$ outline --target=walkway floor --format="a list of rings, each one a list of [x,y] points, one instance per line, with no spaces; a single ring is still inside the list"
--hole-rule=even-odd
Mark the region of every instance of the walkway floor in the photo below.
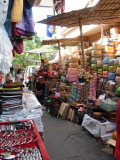
[[[95,140],[88,134],[86,133],[82,127],[78,125],[66,120],[62,120],[55,117],[52,117],[44,111],[44,114],[42,118],[43,123],[44,127],[44,142],[49,155],[51,159],[52,160],[113,160],[113,157],[101,150],[105,147],[100,143],[99,143]]]

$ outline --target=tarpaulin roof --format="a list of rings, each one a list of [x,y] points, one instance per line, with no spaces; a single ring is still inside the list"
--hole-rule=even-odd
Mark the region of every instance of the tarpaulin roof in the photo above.
[[[42,41],[42,45],[50,45],[59,43],[62,44],[69,44],[67,43],[71,44],[69,43],[73,44],[77,43],[75,44],[80,43],[80,36],[77,37],[71,38],[54,39],[48,40],[44,40]],[[86,36],[82,38],[85,40],[83,41],[87,41],[87,36]]]
[[[79,20],[82,20],[82,25],[97,24],[111,24],[120,22],[120,0],[100,0],[97,4],[96,6],[90,8],[86,8],[79,10],[73,11],[66,13],[60,14],[56,16],[51,17],[38,22],[38,23],[42,23],[47,24],[59,26],[74,27],[79,25]]]

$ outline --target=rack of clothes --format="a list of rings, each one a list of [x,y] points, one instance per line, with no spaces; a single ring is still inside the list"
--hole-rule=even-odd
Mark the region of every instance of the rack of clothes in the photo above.
[[[16,0],[18,1],[12,0],[5,0],[7,1],[2,0],[0,3],[0,13],[2,18],[0,20],[0,71],[4,74],[6,75],[10,70],[11,65],[12,67],[12,57],[16,55],[14,54],[21,54],[23,51],[24,46],[23,44],[23,40],[27,38],[27,39],[31,39],[35,32],[34,29],[34,22],[33,18],[32,9],[33,5],[37,4],[41,1],[25,0]]]

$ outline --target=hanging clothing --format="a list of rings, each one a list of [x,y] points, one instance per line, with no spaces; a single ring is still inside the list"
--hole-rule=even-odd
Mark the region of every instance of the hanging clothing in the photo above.
[[[18,23],[16,23],[16,27],[18,35],[19,34],[21,34],[26,36],[28,32],[29,34],[30,37],[30,32],[32,37],[35,32],[34,29],[35,24],[34,23],[32,11],[32,7],[28,2],[27,0],[24,0],[24,5],[23,14],[22,21]]]
[[[14,46],[13,50],[17,52],[16,53],[20,54],[23,53],[24,46],[23,41],[23,39],[15,39],[17,40],[12,40],[13,48]]]
[[[118,102],[117,114],[116,118],[116,122],[117,128],[116,126],[117,136],[116,144],[115,151],[115,156],[116,160],[120,160],[120,99]]]
[[[4,24],[6,20],[8,7],[9,1],[10,0],[3,1],[5,0],[1,0],[0,3],[0,16],[1,14],[0,23],[0,71],[4,73],[5,74],[7,74],[10,70],[11,65],[12,67],[12,50],[13,48],[7,33],[4,27]]]
[[[9,3],[8,7],[7,16],[6,20],[4,24],[6,30],[10,38],[11,36],[12,38],[12,30],[11,17],[11,12],[14,1],[15,0],[10,0]]]
[[[23,11],[23,0],[14,0],[14,3],[12,7],[11,14],[11,22],[16,22],[17,23],[22,21]]]

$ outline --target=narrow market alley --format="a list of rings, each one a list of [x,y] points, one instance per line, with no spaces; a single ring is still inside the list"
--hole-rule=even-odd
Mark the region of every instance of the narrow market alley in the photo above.
[[[106,148],[100,143],[99,143],[88,134],[87,134],[81,126],[77,124],[75,124],[67,120],[62,120],[58,118],[50,116],[49,113],[48,115],[44,109],[44,114],[42,118],[43,123],[44,127],[44,140],[45,146],[51,159],[52,160],[113,160],[113,157],[107,153],[102,150],[102,149]]]

